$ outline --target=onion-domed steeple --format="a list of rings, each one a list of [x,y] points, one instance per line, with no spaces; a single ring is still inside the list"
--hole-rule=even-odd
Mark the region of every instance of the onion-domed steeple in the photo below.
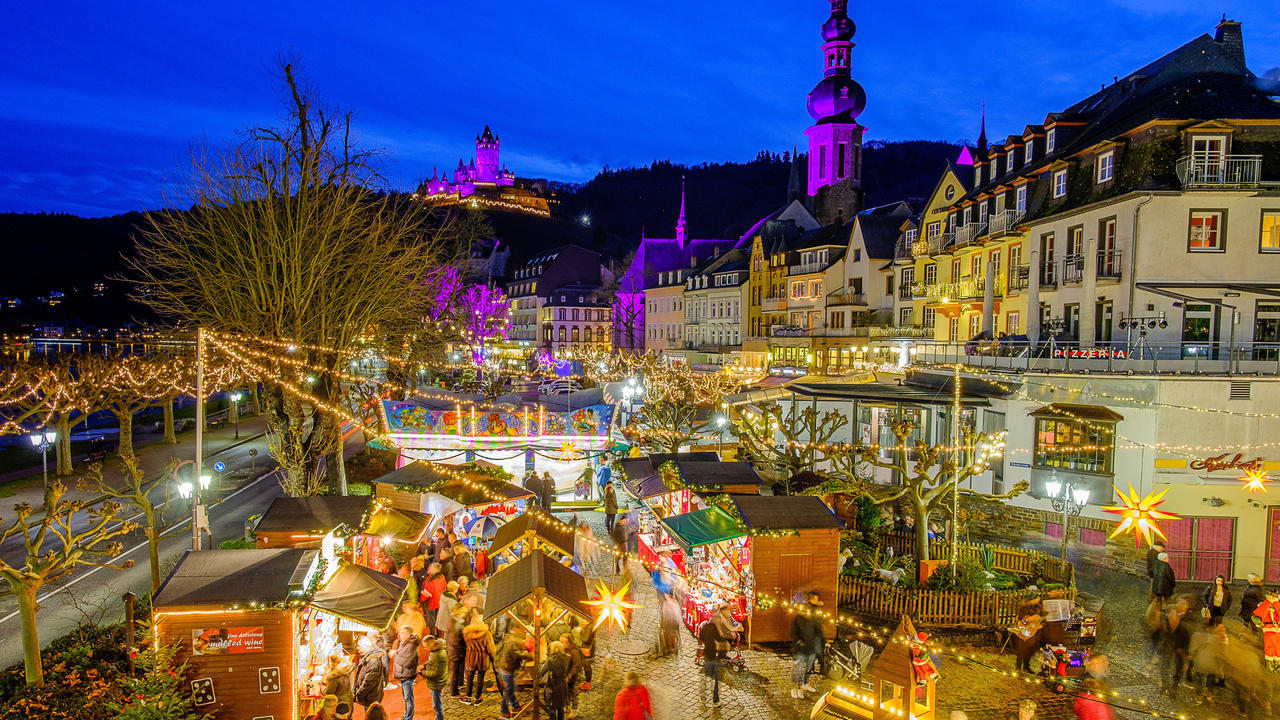
[[[821,27],[824,75],[808,95],[807,108],[815,123],[806,132],[809,142],[807,191],[809,195],[815,197],[816,214],[823,223],[842,217],[852,217],[860,203],[861,146],[863,129],[856,121],[866,104],[865,90],[852,78],[850,61],[856,27],[847,14],[847,0],[830,0],[831,14]]]
[[[824,77],[809,94],[808,111],[816,122],[846,113],[851,121],[864,109],[866,100],[865,91],[851,78],[850,55],[854,44],[852,40],[856,30],[855,24],[846,14],[847,0],[831,0],[832,14],[822,26],[824,65]]]

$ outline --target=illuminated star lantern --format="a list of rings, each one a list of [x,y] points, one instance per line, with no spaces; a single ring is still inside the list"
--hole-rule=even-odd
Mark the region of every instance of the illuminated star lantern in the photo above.
[[[1263,492],[1268,492],[1267,488],[1265,484],[1272,481],[1264,471],[1250,469],[1245,471],[1246,475],[1241,479],[1243,483],[1243,489],[1252,493]]]
[[[1130,483],[1128,495],[1116,488],[1117,494],[1120,498],[1122,506],[1103,507],[1103,511],[1118,514],[1123,518],[1117,528],[1109,536],[1114,537],[1128,531],[1135,532],[1135,546],[1140,547],[1141,538],[1145,537],[1150,545],[1153,541],[1153,534],[1165,539],[1164,534],[1157,525],[1158,520],[1179,519],[1177,515],[1155,509],[1163,501],[1162,499],[1168,488],[1157,493],[1151,493],[1140,499]]]
[[[560,449],[563,460],[572,460],[579,459],[581,456],[577,445],[577,441],[567,441],[561,444]]]
[[[628,578],[616,592],[610,589],[603,580],[599,580],[598,590],[599,594],[596,599],[584,601],[586,605],[596,606],[596,618],[593,628],[597,629],[607,621],[613,621],[625,634],[627,630],[631,611],[641,606],[627,600],[626,596],[631,582]]]

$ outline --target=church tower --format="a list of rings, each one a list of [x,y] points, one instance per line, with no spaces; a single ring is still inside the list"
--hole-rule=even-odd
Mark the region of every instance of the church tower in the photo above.
[[[846,13],[847,0],[831,0],[831,15],[821,28],[823,42],[824,76],[808,95],[808,111],[816,123],[805,131],[809,141],[807,191],[812,199],[815,217],[824,224],[851,219],[862,207],[861,179],[863,127],[855,121],[865,106],[866,98],[864,89],[852,79],[850,60],[856,26]]]
[[[497,183],[501,167],[499,161],[499,140],[492,132],[490,127],[486,125],[482,135],[476,137],[476,152],[475,156],[476,182]]]
[[[685,205],[685,181],[682,175],[681,201],[679,215],[675,229],[676,235],[676,243],[682,249],[686,246],[687,238],[686,232],[687,228]]]

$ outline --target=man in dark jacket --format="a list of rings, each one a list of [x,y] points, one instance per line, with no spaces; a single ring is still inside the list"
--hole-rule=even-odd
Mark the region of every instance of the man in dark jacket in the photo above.
[[[1156,566],[1159,554],[1165,552],[1165,546],[1161,543],[1157,542],[1150,547],[1146,554],[1146,571],[1148,578],[1154,579]],[[1148,598],[1149,602],[1155,599],[1154,592]]]
[[[502,688],[501,718],[509,718],[519,711],[520,707],[515,695],[515,674],[533,657],[525,648],[526,631],[522,625],[516,623],[509,627],[503,640],[497,659],[497,670]]]
[[[721,645],[725,645],[732,640],[732,635],[724,634],[717,623],[709,620],[704,623],[699,632],[699,640],[703,648],[704,676],[702,693],[705,697],[705,684],[706,678],[711,678],[713,685],[710,707],[718,707],[720,703],[719,694]]]
[[[404,711],[403,720],[413,720],[414,712],[414,697],[413,690],[414,682],[417,676],[419,664],[419,649],[420,641],[411,626],[405,625],[400,628],[397,640],[392,652],[392,677],[400,683],[404,704]]]
[[[387,658],[386,653],[372,640],[364,639],[361,643],[361,654],[356,671],[354,687],[354,699],[366,709],[375,702],[380,702],[387,682],[387,674],[385,662]]]
[[[793,644],[794,661],[791,678],[796,686],[790,693],[793,698],[804,699],[804,692],[815,692],[816,688],[807,682],[807,677],[823,644],[822,623],[811,613],[821,609],[822,603],[817,593],[809,593],[808,598],[808,612],[796,612],[792,618],[790,631]]]
[[[1261,578],[1257,573],[1249,573],[1246,587],[1241,596],[1239,616],[1247,628],[1256,633],[1259,629],[1253,621],[1255,611],[1265,598]]]
[[[1188,661],[1188,652],[1190,644],[1190,633],[1183,623],[1185,609],[1181,607],[1169,610],[1166,614],[1166,622],[1161,638],[1161,681],[1163,692],[1170,697],[1175,697],[1179,684],[1194,688],[1189,681],[1190,665]]]
[[[1168,555],[1162,552],[1157,554],[1157,559],[1153,567],[1151,586],[1151,597],[1160,599],[1162,605],[1173,596],[1177,579],[1168,561]]]

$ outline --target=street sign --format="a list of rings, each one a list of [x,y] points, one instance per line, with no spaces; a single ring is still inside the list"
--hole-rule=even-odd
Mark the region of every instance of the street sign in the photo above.
[[[214,470],[217,472],[223,472],[226,468],[225,463],[220,461],[214,464]]]

